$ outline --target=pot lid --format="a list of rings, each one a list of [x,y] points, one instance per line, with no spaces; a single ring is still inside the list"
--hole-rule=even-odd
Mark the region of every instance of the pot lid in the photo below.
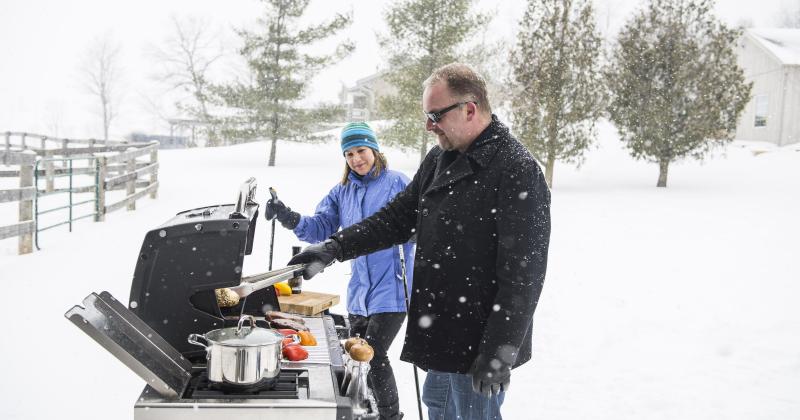
[[[255,320],[251,315],[246,315],[241,318],[237,327],[231,327],[213,330],[204,335],[206,339],[224,346],[240,346],[244,347],[269,345],[281,342],[284,336],[276,331],[255,326]],[[251,327],[243,326],[243,322],[247,320],[251,321]]]

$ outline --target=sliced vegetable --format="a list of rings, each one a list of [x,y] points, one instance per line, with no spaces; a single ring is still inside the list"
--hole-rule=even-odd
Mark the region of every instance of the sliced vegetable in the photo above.
[[[282,353],[283,353],[283,357],[291,361],[299,361],[304,360],[308,358],[308,352],[301,346],[297,344],[291,344],[284,347]]]
[[[304,325],[304,321],[301,316],[284,312],[276,311],[265,311],[265,316],[268,321],[272,321],[280,319],[284,319],[293,321]]]
[[[280,296],[290,296],[292,293],[291,288],[287,283],[283,282],[279,283],[275,283],[274,287],[279,297]]]
[[[300,338],[300,344],[304,346],[315,346],[317,345],[317,341],[313,334],[309,331],[301,331],[297,333]]]
[[[274,319],[270,321],[270,325],[274,328],[282,328],[293,329],[297,331],[308,331],[309,329],[308,327],[301,323],[296,322],[288,319]]]

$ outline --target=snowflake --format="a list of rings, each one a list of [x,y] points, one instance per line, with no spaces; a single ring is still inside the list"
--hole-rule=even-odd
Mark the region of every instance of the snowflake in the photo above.
[[[432,324],[433,320],[430,316],[426,315],[422,315],[424,316],[421,316],[418,322],[418,324],[421,328],[425,329],[429,328]]]

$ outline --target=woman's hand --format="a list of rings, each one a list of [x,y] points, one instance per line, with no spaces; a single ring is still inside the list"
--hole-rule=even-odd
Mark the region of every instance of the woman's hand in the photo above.
[[[300,213],[294,212],[281,201],[277,199],[269,199],[266,204],[265,217],[267,220],[271,220],[275,218],[280,222],[282,226],[288,229],[294,229],[300,221]]]

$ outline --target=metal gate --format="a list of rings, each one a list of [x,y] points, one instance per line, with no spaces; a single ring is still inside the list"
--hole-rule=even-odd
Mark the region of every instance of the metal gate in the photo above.
[[[40,250],[38,238],[39,233],[63,225],[68,225],[71,233],[73,222],[78,220],[95,216],[98,212],[98,189],[99,181],[98,176],[97,159],[91,155],[71,158],[48,158],[37,160],[34,169],[34,185],[36,193],[34,201],[35,237],[36,250]],[[62,194],[67,194],[66,204],[44,210],[40,208],[39,198]],[[38,216],[63,210],[67,210],[66,220],[58,219],[56,223],[41,228]],[[74,175],[91,175],[95,184],[74,187]],[[75,216],[74,208],[90,203],[94,204],[91,213]],[[68,178],[67,188],[55,188],[55,178]],[[73,195],[91,193],[93,198],[75,202]],[[45,179],[48,185],[45,190],[39,189],[40,173],[45,173]],[[87,161],[87,167],[74,167],[74,161]],[[55,168],[57,162],[61,162],[61,168]],[[40,165],[45,165],[46,170],[40,170]]]

